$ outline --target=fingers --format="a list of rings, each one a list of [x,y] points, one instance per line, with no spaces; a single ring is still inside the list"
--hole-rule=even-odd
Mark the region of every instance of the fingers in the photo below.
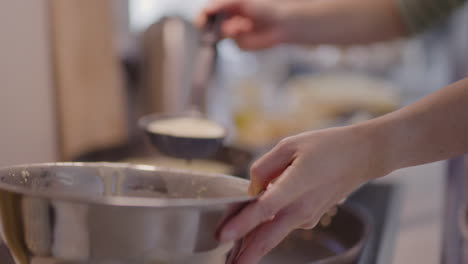
[[[261,224],[272,219],[279,211],[291,204],[299,198],[303,192],[297,185],[301,185],[301,182],[288,180],[290,174],[295,172],[295,168],[292,164],[279,179],[278,182],[273,185],[254,203],[250,204],[228,222],[221,231],[219,239],[223,242],[227,242],[239,239]]]
[[[243,249],[234,264],[257,264],[263,256],[264,256],[274,248],[293,230],[297,227],[298,220],[293,211],[295,211],[292,208],[280,213],[273,219],[261,225],[247,236],[244,241]]]
[[[250,171],[251,177],[251,183],[249,189],[249,193],[252,195],[256,195],[266,188],[271,181],[281,175],[286,168],[294,161],[296,149],[293,145],[294,144],[284,143],[284,141],[276,146],[268,153],[258,160],[253,164]]]
[[[240,16],[233,16],[225,21],[222,26],[222,31],[225,37],[235,38],[244,33],[251,31],[253,27],[253,24],[251,20],[247,18]]]
[[[242,8],[243,0],[218,0],[220,1],[215,1],[201,11],[199,15],[195,18],[194,23],[197,27],[202,27],[206,24],[208,15],[209,16],[220,12],[223,12],[229,15],[242,13]]]
[[[206,8],[198,15],[194,21],[196,26],[201,28],[205,26],[208,16],[222,12],[226,15],[221,26],[221,30],[223,37],[233,38],[240,48],[247,50],[257,50],[271,47],[276,44],[282,42],[285,38],[281,30],[269,28],[270,22],[261,23],[269,20],[272,15],[267,4],[263,3],[254,8],[255,4],[246,0],[220,0],[214,2]],[[259,14],[263,14],[264,18]]]

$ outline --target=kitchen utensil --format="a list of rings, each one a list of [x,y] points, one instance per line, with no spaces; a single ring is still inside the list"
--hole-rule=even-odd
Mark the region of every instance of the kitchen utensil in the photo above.
[[[331,224],[324,226],[320,226],[312,230],[299,230],[291,234],[291,238],[287,238],[288,244],[283,243],[269,254],[265,259],[282,259],[282,255],[285,254],[290,257],[291,264],[311,264],[307,261],[300,261],[305,259],[312,259],[317,263],[321,263],[318,261],[332,261],[343,259],[358,258],[360,250],[366,243],[368,237],[372,236],[372,223],[367,215],[367,211],[361,210],[359,207],[346,205],[339,205],[337,214],[331,218]],[[111,149],[105,149],[83,154],[75,160],[79,161],[115,161],[124,160],[133,157],[149,157],[155,154],[138,144],[132,144],[127,146]],[[213,158],[213,160],[229,164],[235,167],[235,175],[243,177],[247,177],[248,167],[253,158],[250,153],[228,146],[223,146]],[[221,256],[216,255],[220,257],[213,261],[199,262],[205,264],[221,264],[225,263]],[[327,234],[326,236],[314,237],[317,231]],[[338,251],[326,249],[335,246],[339,244]],[[198,263],[195,261],[187,261],[187,263],[193,264]],[[333,263],[350,263],[348,262],[330,262]],[[342,227],[337,227],[337,225],[342,225]],[[297,253],[293,250],[297,248]],[[362,232],[364,229],[369,231]],[[314,239],[309,240],[310,236]],[[262,263],[269,264],[267,261]]]
[[[207,18],[207,22],[201,36],[201,44],[197,54],[192,82],[192,110],[199,111],[199,107],[205,105],[204,102],[205,92],[212,73],[214,68],[216,49],[217,44],[221,38],[221,23],[224,18],[223,12],[218,14],[211,15]]]
[[[291,260],[296,259],[295,264],[314,263],[313,260],[319,260],[319,263],[350,263],[357,259],[364,245],[365,240],[370,232],[369,221],[361,214],[362,219],[353,219],[352,210],[348,209],[348,215],[346,215],[346,210],[340,209],[336,205],[323,215],[318,226],[312,231],[296,231],[291,235],[268,256],[262,263],[269,264],[283,263],[287,261],[291,264]],[[244,237],[235,242],[233,248],[228,257],[226,264],[234,264],[242,252],[244,245]],[[354,239],[354,243],[351,243],[348,247],[353,247],[347,253],[347,247],[343,242],[337,240],[337,234],[331,235],[330,231],[338,229],[342,236],[348,235]],[[313,254],[306,253],[310,251],[300,252],[301,244],[304,244],[304,239],[307,243],[312,242],[313,238],[320,238],[313,242],[316,249]],[[351,232],[345,230],[342,226],[345,222],[341,219],[347,217],[349,218],[346,224],[355,225],[353,228],[357,233],[348,234]],[[265,190],[260,190],[260,192],[254,195],[261,196]],[[339,219],[335,220],[340,211]],[[322,231],[327,229],[327,233]],[[323,259],[331,258],[327,260]]]
[[[209,263],[211,257],[224,257],[231,245],[225,244],[221,245],[215,238],[215,234],[220,224],[232,210],[255,199],[246,195],[248,181],[228,176],[209,174],[202,174],[158,168],[152,166],[106,163],[56,163],[17,166],[0,170],[0,208],[4,240],[18,264],[41,263],[40,260],[49,260],[43,263],[80,263],[84,264],[107,263],[129,264],[158,263]],[[40,216],[44,221],[32,222],[24,217],[32,214]],[[34,235],[49,232],[48,236],[38,238]],[[40,203],[39,207],[31,206]]]
[[[291,233],[284,241],[262,260],[260,264],[281,264],[285,263],[292,264],[346,264],[357,263],[367,241],[371,234],[372,226],[371,220],[366,211],[355,205],[339,205],[337,214],[329,225],[325,227],[319,225],[315,228],[311,230],[297,230]]]
[[[243,244],[243,239],[239,239],[241,240],[235,242],[233,247],[230,252],[226,262],[226,264],[234,264],[237,259],[239,256],[241,252]]]
[[[297,230],[293,232],[263,259],[259,264],[281,264],[285,263],[294,264],[349,264],[357,262],[370,235],[372,225],[366,212],[356,206],[348,205],[342,205],[337,208],[337,213],[328,225],[320,225],[312,230]],[[239,240],[234,246],[226,264],[233,264],[239,255],[243,245],[243,240]]]
[[[137,69],[140,85],[138,85],[138,98],[137,102],[140,115],[155,113],[178,113],[186,110],[190,98],[192,74],[197,51],[199,47],[199,38],[200,32],[191,22],[183,18],[176,16],[166,16],[147,28],[142,35],[142,46],[141,50],[142,54],[139,58],[141,67]]]
[[[219,137],[185,137],[161,133],[157,133],[149,128],[153,123],[167,119],[191,116],[197,118],[201,118],[199,114],[192,112],[184,115],[180,115],[176,114],[172,115],[156,114],[144,116],[139,120],[139,124],[149,138],[151,143],[162,153],[169,156],[179,158],[190,160],[193,159],[201,159],[208,158],[217,152],[222,145],[226,132],[225,132]]]
[[[200,119],[204,119],[200,111],[200,107],[204,105],[205,90],[208,84],[213,68],[214,64],[216,44],[220,39],[220,24],[223,14],[217,14],[209,17],[206,26],[203,31],[202,36],[201,46],[198,51],[194,74],[192,79],[191,104],[188,111],[179,115],[167,115],[163,116],[155,115],[144,116],[140,122],[141,127],[146,131],[155,147],[165,154],[170,156],[187,159],[205,158],[215,153],[222,143],[227,133],[223,133],[218,137],[208,137],[204,138],[184,137],[169,135],[155,132],[149,129],[151,123],[170,118],[175,118],[188,117]]]

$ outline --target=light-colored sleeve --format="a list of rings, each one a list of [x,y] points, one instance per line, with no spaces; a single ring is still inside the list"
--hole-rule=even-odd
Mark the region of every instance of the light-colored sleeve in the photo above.
[[[452,14],[457,9],[467,2],[468,0],[394,0],[397,1],[404,21],[408,28],[409,32],[414,34],[421,32],[442,21]]]

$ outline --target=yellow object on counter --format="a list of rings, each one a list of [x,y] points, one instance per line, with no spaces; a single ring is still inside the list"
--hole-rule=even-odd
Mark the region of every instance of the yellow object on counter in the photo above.
[[[282,138],[295,134],[307,131],[325,128],[332,126],[344,115],[359,112],[359,120],[373,117],[388,113],[398,108],[400,102],[399,91],[389,82],[363,74],[349,73],[331,73],[329,74],[304,75],[293,78],[286,85],[286,100],[277,102],[277,109],[274,113],[270,113],[258,106],[254,107],[249,105],[235,109],[233,118],[236,128],[236,144],[249,148],[261,148],[272,145]],[[357,122],[355,117],[351,122]]]

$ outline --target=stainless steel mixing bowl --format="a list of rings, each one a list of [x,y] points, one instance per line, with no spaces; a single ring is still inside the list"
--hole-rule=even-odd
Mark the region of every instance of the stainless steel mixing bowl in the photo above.
[[[248,181],[228,176],[199,174],[140,165],[104,163],[57,163],[18,166],[0,170],[0,202],[1,224],[4,240],[18,264],[91,264],[222,263],[231,245],[220,245],[215,238],[216,232],[225,219],[235,213],[247,203],[254,200],[246,194]]]

